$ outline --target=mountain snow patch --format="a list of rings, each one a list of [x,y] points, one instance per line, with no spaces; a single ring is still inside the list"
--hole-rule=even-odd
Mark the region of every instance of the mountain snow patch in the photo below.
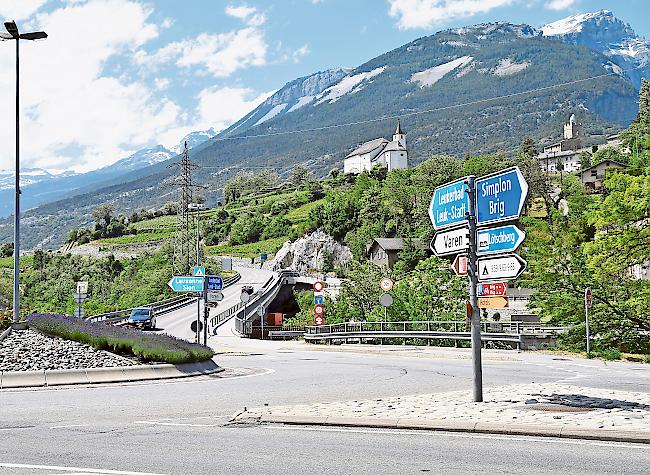
[[[315,105],[325,102],[334,103],[341,97],[349,93],[355,93],[361,90],[364,86],[362,83],[380,74],[385,70],[386,66],[381,66],[370,71],[344,77],[340,82],[326,89],[316,97],[319,99]]]
[[[530,62],[516,63],[507,57],[506,59],[501,59],[497,65],[492,71],[493,74],[500,77],[512,75],[522,71],[527,68],[530,64]]]
[[[275,106],[270,110],[261,118],[254,124],[255,126],[260,124],[271,119],[277,115],[281,112],[287,107],[287,103],[282,103]]]
[[[297,103],[293,105],[290,109],[287,110],[287,113],[294,111],[302,107],[307,104],[313,100],[315,96],[311,95],[307,95],[307,96],[300,97]]]
[[[616,45],[606,53],[610,55],[618,55],[639,63],[640,66],[646,66],[650,64],[650,41],[640,38],[631,38],[618,45]]]
[[[571,33],[578,33],[582,31],[584,22],[593,19],[597,19],[610,12],[606,10],[602,10],[598,12],[581,14],[572,16],[547,24],[542,27],[543,36],[550,36],[563,35]]]
[[[412,82],[419,82],[421,88],[433,85],[434,84],[448,73],[459,67],[464,66],[473,60],[473,58],[469,56],[464,56],[448,62],[413,74],[410,80]]]

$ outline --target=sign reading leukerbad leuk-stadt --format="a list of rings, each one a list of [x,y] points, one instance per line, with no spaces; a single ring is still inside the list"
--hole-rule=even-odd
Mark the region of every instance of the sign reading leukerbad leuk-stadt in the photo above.
[[[467,220],[466,212],[469,213],[469,196],[467,192],[466,177],[453,182],[446,184],[435,189],[429,208],[429,214],[434,227],[437,230],[461,224]]]
[[[528,185],[518,167],[514,167],[479,179],[475,180],[476,194],[477,225],[480,227],[486,224],[518,219],[522,210],[528,193]]]

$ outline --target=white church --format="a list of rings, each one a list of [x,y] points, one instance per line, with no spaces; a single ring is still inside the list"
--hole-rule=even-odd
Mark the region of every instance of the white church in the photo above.
[[[397,169],[408,169],[408,154],[405,135],[398,120],[397,126],[392,141],[380,138],[369,141],[362,144],[347,156],[344,158],[344,174],[359,174],[365,171],[370,171],[374,166],[378,165],[386,168],[390,171]]]

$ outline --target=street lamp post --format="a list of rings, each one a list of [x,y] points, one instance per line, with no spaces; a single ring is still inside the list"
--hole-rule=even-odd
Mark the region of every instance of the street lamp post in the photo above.
[[[3,23],[8,33],[0,32],[0,40],[5,41],[12,40],[16,40],[16,108],[15,112],[16,116],[16,135],[15,144],[16,148],[15,157],[15,198],[14,221],[14,270],[13,293],[13,320],[15,324],[19,321],[20,313],[20,297],[19,293],[20,263],[20,176],[19,143],[19,48],[20,40],[34,40],[48,38],[45,32],[39,32],[19,33],[16,23],[13,20]]]

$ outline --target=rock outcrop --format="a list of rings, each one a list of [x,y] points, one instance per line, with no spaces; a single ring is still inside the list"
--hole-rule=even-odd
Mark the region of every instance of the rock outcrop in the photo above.
[[[322,230],[318,230],[313,233],[303,237],[293,242],[286,242],[284,245],[277,253],[274,260],[274,270],[288,269],[297,271],[301,273],[309,273],[314,271],[323,272],[331,271],[334,267],[343,265],[352,258],[352,254],[349,248],[337,242],[328,234]]]

